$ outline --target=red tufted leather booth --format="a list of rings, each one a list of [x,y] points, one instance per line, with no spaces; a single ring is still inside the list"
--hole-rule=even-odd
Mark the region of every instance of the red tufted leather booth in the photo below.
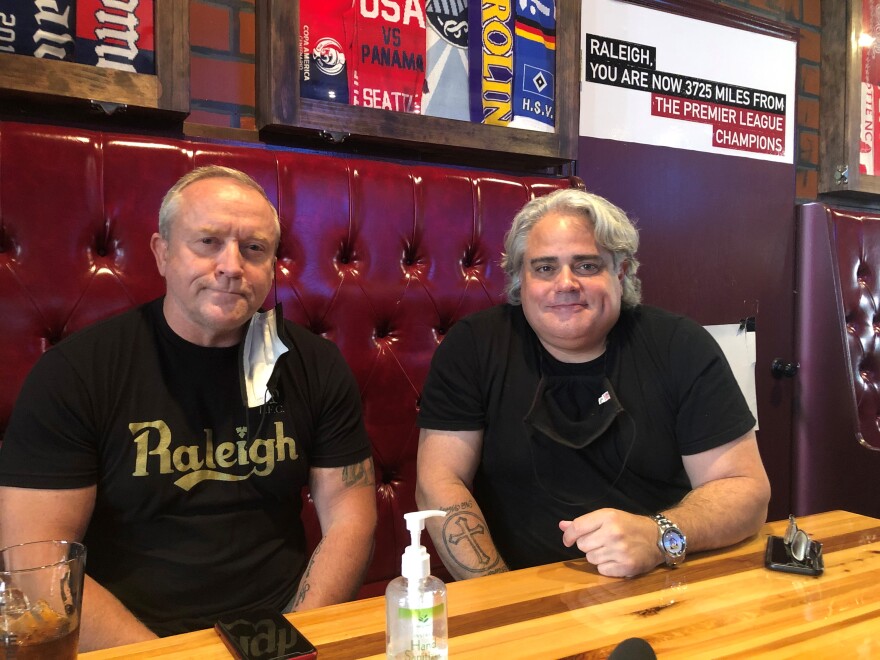
[[[346,157],[287,149],[111,133],[0,121],[0,438],[23,379],[40,354],[57,341],[91,323],[163,294],[164,286],[149,250],[148,239],[156,229],[158,208],[165,191],[187,170],[213,162],[245,170],[263,185],[279,211],[283,228],[277,271],[278,291],[287,317],[336,342],[352,368],[361,389],[366,426],[374,448],[379,516],[375,553],[362,595],[377,595],[399,571],[400,553],[409,541],[401,516],[414,508],[417,400],[435,347],[457,318],[501,301],[504,276],[498,264],[503,234],[515,213],[529,198],[580,183],[576,179],[505,175],[457,168]],[[305,520],[313,544],[319,532],[312,509]]]
[[[880,214],[834,209],[815,202],[799,208],[796,343],[800,370],[797,377],[793,467],[794,512],[800,515],[839,508],[880,517],[880,344]]]

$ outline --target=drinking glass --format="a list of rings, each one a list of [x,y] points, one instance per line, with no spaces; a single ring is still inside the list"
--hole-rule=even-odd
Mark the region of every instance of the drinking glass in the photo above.
[[[63,541],[39,541],[0,548],[0,660],[32,660],[48,658],[63,660],[75,660],[77,654],[86,550],[81,543]]]

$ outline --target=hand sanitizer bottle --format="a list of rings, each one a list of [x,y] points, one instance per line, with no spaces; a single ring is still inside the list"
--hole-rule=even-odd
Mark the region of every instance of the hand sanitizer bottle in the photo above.
[[[430,558],[424,546],[420,545],[420,535],[425,526],[425,518],[446,515],[438,509],[403,514],[411,537],[411,543],[402,554],[402,576],[391,581],[386,590],[386,658],[413,660],[430,660],[447,658],[447,630],[446,587],[442,581],[430,574]]]

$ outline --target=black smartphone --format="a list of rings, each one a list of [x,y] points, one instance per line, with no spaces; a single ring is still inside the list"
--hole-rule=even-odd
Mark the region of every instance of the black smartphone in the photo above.
[[[765,565],[768,569],[772,570],[819,577],[824,571],[824,561],[820,551],[811,555],[816,558],[808,562],[798,562],[792,555],[789,547],[784,542],[784,538],[777,536],[768,536],[765,554]]]
[[[253,611],[244,616],[222,618],[216,622],[215,629],[234,658],[241,660],[282,660],[294,658],[305,660],[313,660],[317,658],[317,650],[281,613],[269,610]]]

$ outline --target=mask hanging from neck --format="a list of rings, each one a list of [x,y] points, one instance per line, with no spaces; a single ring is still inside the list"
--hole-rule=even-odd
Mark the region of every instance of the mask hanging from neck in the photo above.
[[[523,421],[528,433],[528,441],[536,483],[554,500],[569,506],[586,507],[606,496],[622,477],[636,438],[636,428],[623,422],[628,416],[607,375],[548,374],[543,355],[541,361],[541,375],[532,404]],[[586,493],[596,493],[599,488],[599,495],[591,496]],[[586,465],[590,470],[581,470]]]
[[[559,402],[562,397],[589,393],[594,380],[586,376],[554,376],[542,375],[530,410],[524,419],[524,423],[533,433],[537,432],[560,445],[573,449],[584,449],[606,433],[620,413],[624,411],[606,375],[602,380],[602,391],[589,413],[579,418],[572,418]]]

